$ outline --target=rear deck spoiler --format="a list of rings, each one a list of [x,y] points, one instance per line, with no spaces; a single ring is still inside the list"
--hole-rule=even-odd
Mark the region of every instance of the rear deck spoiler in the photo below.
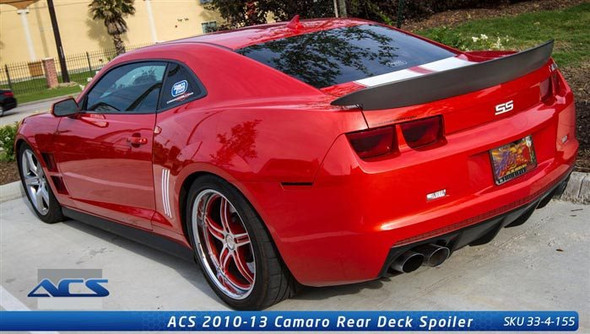
[[[519,78],[538,69],[548,62],[551,56],[553,48],[553,39],[540,45],[524,51],[492,60],[454,69],[438,72],[363,89],[349,94],[335,100],[330,104],[338,106],[347,106],[358,105],[364,110],[376,110],[396,108],[425,103],[468,93],[490,87]]]

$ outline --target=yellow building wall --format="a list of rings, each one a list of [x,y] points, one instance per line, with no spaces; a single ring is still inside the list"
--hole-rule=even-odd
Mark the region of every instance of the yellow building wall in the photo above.
[[[103,22],[93,20],[88,10],[89,0],[54,0],[55,8],[65,55],[70,55],[114,48],[111,36],[107,34]],[[155,23],[157,39],[160,42],[203,34],[201,23],[211,21],[221,22],[222,20],[217,13],[205,10],[198,0],[151,0],[153,19]],[[16,8],[2,3],[0,7],[0,64],[30,61],[24,28]],[[29,6],[27,17],[30,33],[37,60],[49,57],[57,58],[57,52],[46,0],[42,0]],[[127,46],[140,46],[153,44],[148,12],[145,0],[135,0],[136,14],[127,18],[127,22],[129,30],[122,38]]]

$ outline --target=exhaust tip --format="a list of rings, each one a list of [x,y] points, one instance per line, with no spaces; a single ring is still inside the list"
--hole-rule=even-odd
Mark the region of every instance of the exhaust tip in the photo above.
[[[450,256],[450,251],[448,248],[444,247],[440,247],[439,249],[432,253],[427,262],[427,265],[433,267],[439,266],[441,264]]]
[[[421,266],[424,261],[424,255],[413,251],[407,251],[398,257],[394,262],[391,267],[393,269],[399,272],[408,273],[412,272],[416,270]]]
[[[424,256],[424,261],[423,265],[434,267],[438,266],[444,262],[450,256],[450,252],[449,248],[433,244],[426,244],[428,245],[417,246],[414,250]]]

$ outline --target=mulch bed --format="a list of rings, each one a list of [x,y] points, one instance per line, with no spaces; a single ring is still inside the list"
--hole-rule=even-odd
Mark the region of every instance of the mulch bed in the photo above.
[[[587,100],[583,101],[576,101],[577,121],[577,137],[580,143],[580,148],[578,158],[576,162],[576,169],[577,171],[590,173],[590,102]],[[590,72],[588,75],[590,76]]]
[[[561,70],[573,91],[576,103],[577,125],[577,138],[580,144],[580,148],[578,158],[576,162],[576,170],[582,172],[590,172],[590,83],[588,79],[590,76],[590,60],[577,67],[562,68]]]
[[[9,183],[16,181],[20,179],[16,162],[0,162],[0,185],[6,184]]]

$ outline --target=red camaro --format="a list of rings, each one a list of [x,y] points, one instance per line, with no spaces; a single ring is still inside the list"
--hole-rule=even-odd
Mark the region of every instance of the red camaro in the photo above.
[[[485,244],[503,227],[522,225],[536,208],[544,206],[566,183],[577,153],[573,94],[551,58],[552,41],[519,53],[498,51],[463,52],[381,24],[353,19],[294,21],[253,27],[163,43],[124,54],[106,65],[76,100],[70,99],[55,104],[51,113],[25,118],[19,129],[16,144],[22,181],[37,216],[49,224],[68,217],[105,226],[131,226],[130,235],[144,230],[190,249],[214,291],[229,305],[238,309],[263,309],[292,295],[296,285],[323,286],[361,282],[442,263],[452,252],[464,246]]]

